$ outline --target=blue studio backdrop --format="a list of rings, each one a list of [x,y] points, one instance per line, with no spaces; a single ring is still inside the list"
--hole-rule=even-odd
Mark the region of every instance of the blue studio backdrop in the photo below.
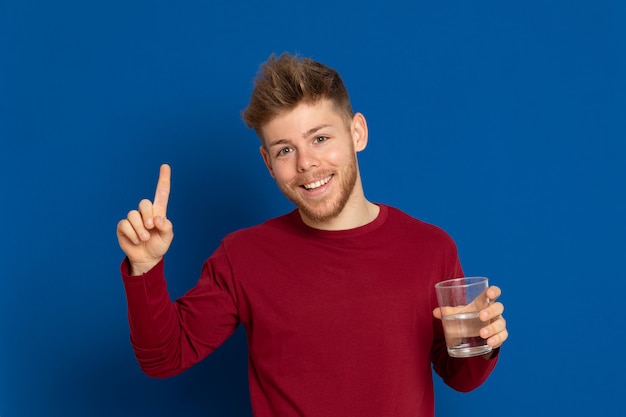
[[[287,51],[313,57],[339,70],[349,88],[354,108],[366,116],[370,131],[369,146],[359,156],[366,194],[372,201],[388,203],[448,231],[457,243],[466,275],[485,275],[502,288],[510,334],[495,372],[483,386],[468,395],[455,392],[436,380],[437,416],[456,416],[470,409],[504,416],[623,415],[626,334],[622,318],[626,287],[622,268],[625,245],[626,3],[619,1],[315,1],[84,1],[0,0],[0,416],[250,416],[245,334],[242,329],[204,361],[183,374],[161,381],[141,374],[130,346],[124,293],[118,268],[123,256],[115,235],[116,223],[143,198],[152,198],[161,162],[172,164],[173,178],[169,212],[177,233],[165,266],[173,298],[195,285],[202,263],[227,232],[258,223],[292,209],[268,175],[258,151],[259,141],[241,120],[258,66],[272,53]]]

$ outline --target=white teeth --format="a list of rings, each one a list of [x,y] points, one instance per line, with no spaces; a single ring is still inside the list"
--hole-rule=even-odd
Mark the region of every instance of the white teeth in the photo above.
[[[331,177],[332,176],[330,176],[325,179],[317,181],[312,183],[306,184],[304,186],[305,189],[310,190],[320,187],[323,185],[327,184],[330,181]]]

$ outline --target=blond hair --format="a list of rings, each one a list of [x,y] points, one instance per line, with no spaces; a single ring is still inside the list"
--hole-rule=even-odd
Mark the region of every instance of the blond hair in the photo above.
[[[256,130],[257,134],[264,125],[281,113],[292,109],[301,103],[315,103],[322,99],[329,99],[348,124],[354,115],[347,90],[338,72],[332,68],[308,58],[284,53],[277,58],[273,53],[266,62],[262,64],[254,82],[254,86],[248,106],[242,113],[242,117],[247,126]]]

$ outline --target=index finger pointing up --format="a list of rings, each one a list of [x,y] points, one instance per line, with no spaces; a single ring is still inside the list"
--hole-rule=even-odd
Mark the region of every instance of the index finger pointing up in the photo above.
[[[171,168],[168,164],[163,164],[160,168],[160,172],[155,194],[153,205],[153,213],[155,217],[160,216],[166,218],[167,207],[170,191]]]

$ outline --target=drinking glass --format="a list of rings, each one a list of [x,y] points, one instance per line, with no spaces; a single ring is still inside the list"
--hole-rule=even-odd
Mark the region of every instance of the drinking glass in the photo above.
[[[488,279],[484,277],[464,277],[444,281],[434,284],[442,317],[442,321],[448,353],[452,357],[462,358],[488,354],[492,349],[479,334],[480,329],[488,324],[479,319],[479,312],[490,304],[486,292],[488,285]]]

